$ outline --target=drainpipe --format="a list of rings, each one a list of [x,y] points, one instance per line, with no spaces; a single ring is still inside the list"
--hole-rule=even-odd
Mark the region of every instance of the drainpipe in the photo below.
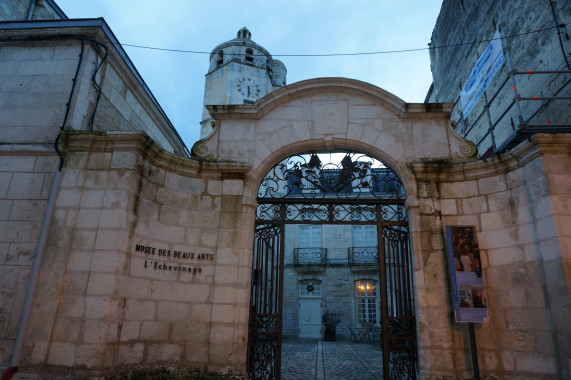
[[[77,66],[65,112],[64,119],[57,137],[54,142],[54,148],[60,159],[58,170],[56,171],[51,191],[36,247],[34,259],[25,298],[16,339],[13,346],[9,367],[2,377],[2,380],[10,380],[14,374],[18,369],[31,314],[42,263],[55,206],[60,187],[62,176],[62,169],[64,161],[64,156],[60,151],[58,145],[61,135],[67,122],[76,84],[83,59],[84,49],[84,40],[80,38],[81,44],[81,48]],[[33,12],[33,6],[36,0],[32,0],[30,14]]]
[[[27,19],[28,20],[32,20],[33,14],[35,8],[36,2],[38,0],[31,0],[30,3],[28,10]]]
[[[29,323],[41,267],[45,251],[46,244],[50,227],[61,182],[62,172],[58,170],[55,175],[47,208],[44,217],[35,253],[35,259],[32,268],[24,302],[21,319],[16,339],[10,361],[10,367],[5,373],[1,380],[9,380],[18,369],[19,364]]]

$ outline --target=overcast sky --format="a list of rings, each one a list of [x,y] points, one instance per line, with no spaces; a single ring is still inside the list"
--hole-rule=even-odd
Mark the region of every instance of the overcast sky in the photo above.
[[[216,45],[236,37],[237,30],[245,26],[252,32],[252,40],[268,50],[272,55],[307,54],[355,53],[427,48],[442,0],[257,0],[55,0],[70,19],[103,17],[121,43],[162,48],[211,52]],[[423,102],[432,81],[428,50],[415,52],[333,57],[277,57],[287,66],[287,84],[318,77],[345,77],[361,80],[385,89],[407,102]],[[193,54],[151,50],[124,46],[125,50],[189,148],[198,140],[203,102],[204,78],[208,68],[209,54]]]

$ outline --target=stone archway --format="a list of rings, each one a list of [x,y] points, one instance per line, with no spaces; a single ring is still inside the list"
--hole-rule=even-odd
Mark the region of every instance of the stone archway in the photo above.
[[[264,177],[273,166],[283,159],[301,152],[343,149],[365,152],[385,162],[401,179],[408,198],[405,206],[410,228],[409,233],[417,282],[418,344],[421,351],[432,346],[426,332],[438,327],[426,320],[427,310],[427,282],[423,280],[426,267],[426,238],[422,223],[422,209],[432,207],[419,202],[427,189],[418,188],[416,173],[412,168],[416,163],[433,163],[440,167],[469,158],[475,153],[474,145],[456,135],[449,120],[452,104],[415,104],[407,103],[373,85],[345,78],[320,78],[295,83],[273,92],[251,105],[206,106],[214,120],[215,127],[211,135],[195,144],[192,151],[194,156],[207,162],[234,163],[250,166],[240,187],[242,199],[242,212],[247,212],[247,228],[241,230],[250,240],[254,235],[254,222],[258,188]],[[445,285],[441,275],[434,279],[439,288],[439,294],[444,294]],[[443,316],[446,312],[445,303],[439,302],[436,308]],[[248,327],[245,323],[242,330],[246,334]],[[430,363],[422,362],[425,366],[430,367]],[[240,252],[247,254],[243,246]],[[244,283],[251,279],[249,274]]]
[[[280,379],[280,372],[283,301],[284,262],[288,252],[284,248],[284,231],[288,224],[319,224],[372,226],[376,228],[377,247],[376,252],[348,246],[347,266],[375,266],[379,273],[380,323],[375,319],[378,329],[365,323],[371,335],[380,334],[379,341],[383,349],[384,378],[415,378],[417,369],[415,309],[414,304],[413,268],[405,204],[406,196],[401,180],[392,169],[381,161],[354,151],[314,152],[289,157],[281,161],[266,174],[258,190],[249,324],[248,368],[250,379]],[[330,264],[324,249],[295,252],[294,265],[325,268]],[[330,161],[323,162],[329,156]]]

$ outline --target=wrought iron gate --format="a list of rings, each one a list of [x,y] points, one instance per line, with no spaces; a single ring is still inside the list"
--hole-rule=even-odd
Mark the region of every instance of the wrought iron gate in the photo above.
[[[248,370],[250,379],[279,379],[281,351],[281,321],[283,276],[283,247],[282,230],[279,225],[264,224],[256,226],[251,294],[251,306],[249,324]]]
[[[382,296],[381,300],[382,306],[381,316],[384,371],[384,377],[388,379],[415,379],[417,367],[416,332],[416,324],[414,312],[414,298],[412,284],[413,271],[409,246],[409,236],[407,227],[397,226],[385,226],[382,231],[382,247],[385,266],[381,265],[380,272],[384,274],[384,281],[381,281],[381,287],[385,286],[386,290],[381,288]]]
[[[284,255],[284,233],[286,224],[330,224],[377,225],[380,284],[381,290],[381,314],[383,363],[384,379],[415,379],[417,370],[417,364],[412,261],[409,245],[408,223],[406,219],[404,190],[401,182],[394,172],[380,161],[363,154],[353,152],[331,153],[305,153],[279,162],[266,176],[259,187],[252,273],[251,306],[249,322],[248,369],[250,379],[274,380],[280,378]],[[326,164],[321,163],[328,155],[330,159]]]

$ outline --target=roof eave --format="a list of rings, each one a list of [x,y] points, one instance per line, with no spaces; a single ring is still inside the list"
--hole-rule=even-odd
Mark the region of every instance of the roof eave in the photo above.
[[[66,30],[82,28],[99,28],[104,34],[110,45],[119,55],[155,106],[170,127],[172,131],[179,140],[184,150],[189,152],[187,147],[170,120],[147,85],[118,40],[106,22],[103,18],[97,18],[93,19],[80,19],[48,20],[16,21],[0,22],[0,31],[31,30],[38,31],[49,29],[56,29]]]

